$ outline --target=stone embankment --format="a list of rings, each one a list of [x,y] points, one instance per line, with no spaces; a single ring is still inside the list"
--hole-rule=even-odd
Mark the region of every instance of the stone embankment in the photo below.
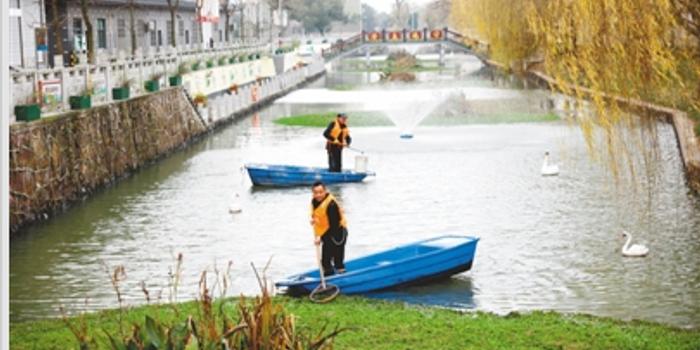
[[[28,123],[13,124],[10,131],[10,231],[14,236],[19,228],[67,209],[71,204],[89,197],[92,193],[129,175],[138,169],[189,143],[209,131],[268,103],[294,89],[322,75],[325,70],[322,62],[314,62],[305,67],[293,69],[278,75],[249,83],[237,91],[214,94],[206,105],[196,105],[183,87],[172,88],[122,101],[106,104],[89,109],[70,112]]]

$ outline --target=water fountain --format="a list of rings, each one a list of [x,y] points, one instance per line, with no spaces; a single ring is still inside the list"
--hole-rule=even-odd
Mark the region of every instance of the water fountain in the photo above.
[[[404,90],[398,89],[390,93],[392,98],[380,98],[378,96],[365,106],[366,108],[382,112],[389,118],[400,131],[399,137],[403,139],[412,139],[414,135],[413,131],[425,118],[448,99],[450,95],[449,91],[441,90],[430,91],[428,90]]]

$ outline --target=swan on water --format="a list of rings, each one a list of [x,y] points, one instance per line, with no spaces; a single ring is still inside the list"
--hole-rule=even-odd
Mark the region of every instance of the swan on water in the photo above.
[[[642,257],[648,254],[649,250],[646,246],[638,244],[634,244],[630,245],[632,237],[628,232],[623,230],[622,237],[627,239],[621,250],[622,255],[628,257]]]
[[[551,176],[558,175],[559,173],[559,168],[557,164],[549,164],[549,152],[545,152],[542,169],[541,170],[541,174],[544,176]]]
[[[233,201],[229,208],[229,213],[233,214],[242,212],[242,209],[240,203],[239,195],[240,194],[236,193]]]

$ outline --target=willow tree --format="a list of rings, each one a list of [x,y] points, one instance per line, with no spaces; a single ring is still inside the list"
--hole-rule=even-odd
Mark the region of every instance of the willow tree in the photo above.
[[[696,109],[700,92],[700,61],[692,56],[699,44],[689,28],[697,21],[697,0],[524,0],[513,2],[505,0],[465,0],[453,3],[453,23],[462,30],[468,29],[490,44],[490,57],[507,64],[535,57],[543,61],[543,71],[554,79],[552,88],[578,99],[578,121],[592,155],[608,163],[616,180],[621,173],[620,166],[626,167],[630,171],[625,173],[634,177],[636,172],[633,157],[643,153],[646,162],[646,151],[654,152],[647,141],[654,138],[653,123],[641,124],[651,119],[631,115],[624,104],[631,99],[648,101],[691,110]],[[691,22],[683,24],[682,18]]]
[[[535,35],[529,28],[528,18],[524,15],[531,0],[514,1],[510,0],[464,0],[460,1],[452,1],[450,23],[461,32],[474,36],[489,43],[489,54],[492,59],[510,65],[527,58],[534,54],[537,48]]]

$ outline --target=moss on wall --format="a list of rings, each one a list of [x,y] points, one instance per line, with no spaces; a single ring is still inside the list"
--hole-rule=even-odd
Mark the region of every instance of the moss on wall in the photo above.
[[[207,130],[198,117],[181,89],[169,89],[157,93],[81,111],[76,111],[30,123],[13,125],[10,132],[10,224],[12,233],[23,225],[46,217],[69,206],[73,202],[131,172],[180,146]]]

